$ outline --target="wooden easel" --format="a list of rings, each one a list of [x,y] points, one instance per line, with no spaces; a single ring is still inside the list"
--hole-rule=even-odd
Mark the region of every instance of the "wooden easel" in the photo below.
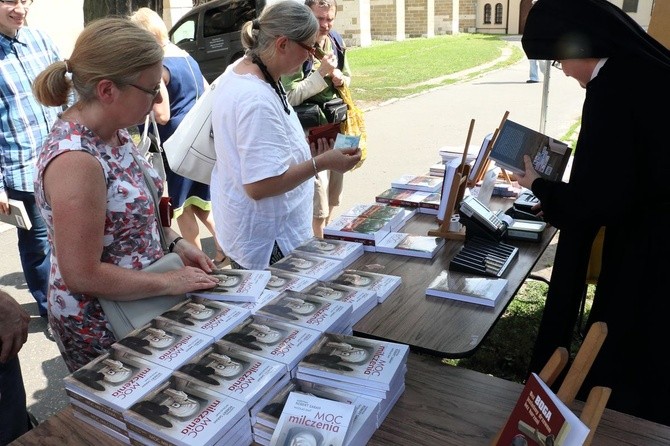
[[[487,171],[490,163],[489,155],[501,129],[509,114],[507,110],[504,114],[499,127],[495,130],[493,135],[487,146],[484,150],[484,153],[479,155],[481,158],[478,164],[478,169],[473,177],[472,181],[468,182],[468,187],[473,187],[480,181],[482,181],[484,175]],[[503,169],[502,174],[507,181],[511,183],[509,176]]]
[[[443,184],[442,194],[449,192],[444,219],[440,223],[438,229],[428,231],[428,235],[440,237],[447,239],[458,240],[465,240],[465,230],[457,231],[453,231],[449,229],[451,221],[456,205],[462,201],[467,183],[467,179],[470,172],[470,165],[466,162],[467,154],[473,132],[475,120],[472,119],[470,125],[466,141],[463,152],[462,160],[458,170],[455,175],[451,184]]]

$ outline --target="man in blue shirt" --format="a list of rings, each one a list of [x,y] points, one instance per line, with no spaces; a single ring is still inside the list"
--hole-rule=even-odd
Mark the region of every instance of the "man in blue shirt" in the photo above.
[[[22,200],[33,224],[30,230],[18,229],[18,245],[22,267],[28,288],[37,303],[40,316],[47,317],[47,306],[46,299],[50,267],[50,249],[48,244],[46,227],[35,203],[34,184],[35,161],[38,153],[60,108],[43,106],[34,98],[31,86],[38,74],[50,64],[61,59],[59,52],[50,38],[41,32],[24,26],[32,0],[0,0],[0,212],[9,213],[8,199]]]

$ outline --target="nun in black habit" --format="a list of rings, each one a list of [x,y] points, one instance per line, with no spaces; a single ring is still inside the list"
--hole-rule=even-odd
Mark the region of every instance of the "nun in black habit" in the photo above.
[[[670,349],[670,294],[667,289],[670,282],[670,141],[670,51],[652,38],[623,11],[606,0],[539,0],[529,12],[521,42],[528,59],[553,60],[561,63],[563,74],[575,78],[586,91],[582,112],[582,119],[569,182],[554,182],[539,178],[527,159],[525,174],[519,177],[520,184],[531,189],[540,200],[544,219],[560,230],[559,239],[544,312],[531,362],[531,371],[538,372],[557,346],[569,346],[572,339],[585,280],[591,245],[600,227],[605,226],[602,266],[588,323],[603,321],[608,324],[608,336],[578,396],[583,401],[592,387],[598,385],[612,387],[609,408],[661,423],[670,425],[670,375],[665,367]]]

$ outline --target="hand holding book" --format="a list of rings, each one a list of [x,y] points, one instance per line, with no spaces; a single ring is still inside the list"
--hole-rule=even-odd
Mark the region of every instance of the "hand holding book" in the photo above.
[[[540,178],[540,176],[534,168],[533,163],[529,155],[524,155],[525,173],[521,174],[514,174],[515,178],[519,185],[528,189],[531,189],[533,182],[538,178]]]

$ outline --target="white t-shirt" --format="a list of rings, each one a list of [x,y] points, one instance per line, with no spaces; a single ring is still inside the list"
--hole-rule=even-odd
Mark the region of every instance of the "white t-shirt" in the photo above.
[[[287,115],[278,95],[267,82],[251,74],[239,75],[233,71],[242,58],[228,67],[215,91],[212,122],[217,160],[213,170],[210,185],[217,239],[226,254],[246,269],[265,269],[268,265],[275,240],[284,254],[288,254],[297,246],[312,235],[313,179],[308,180],[289,192],[259,200],[251,199],[243,189],[243,185],[282,174],[291,166],[305,161],[311,158],[310,150],[295,111]]]

